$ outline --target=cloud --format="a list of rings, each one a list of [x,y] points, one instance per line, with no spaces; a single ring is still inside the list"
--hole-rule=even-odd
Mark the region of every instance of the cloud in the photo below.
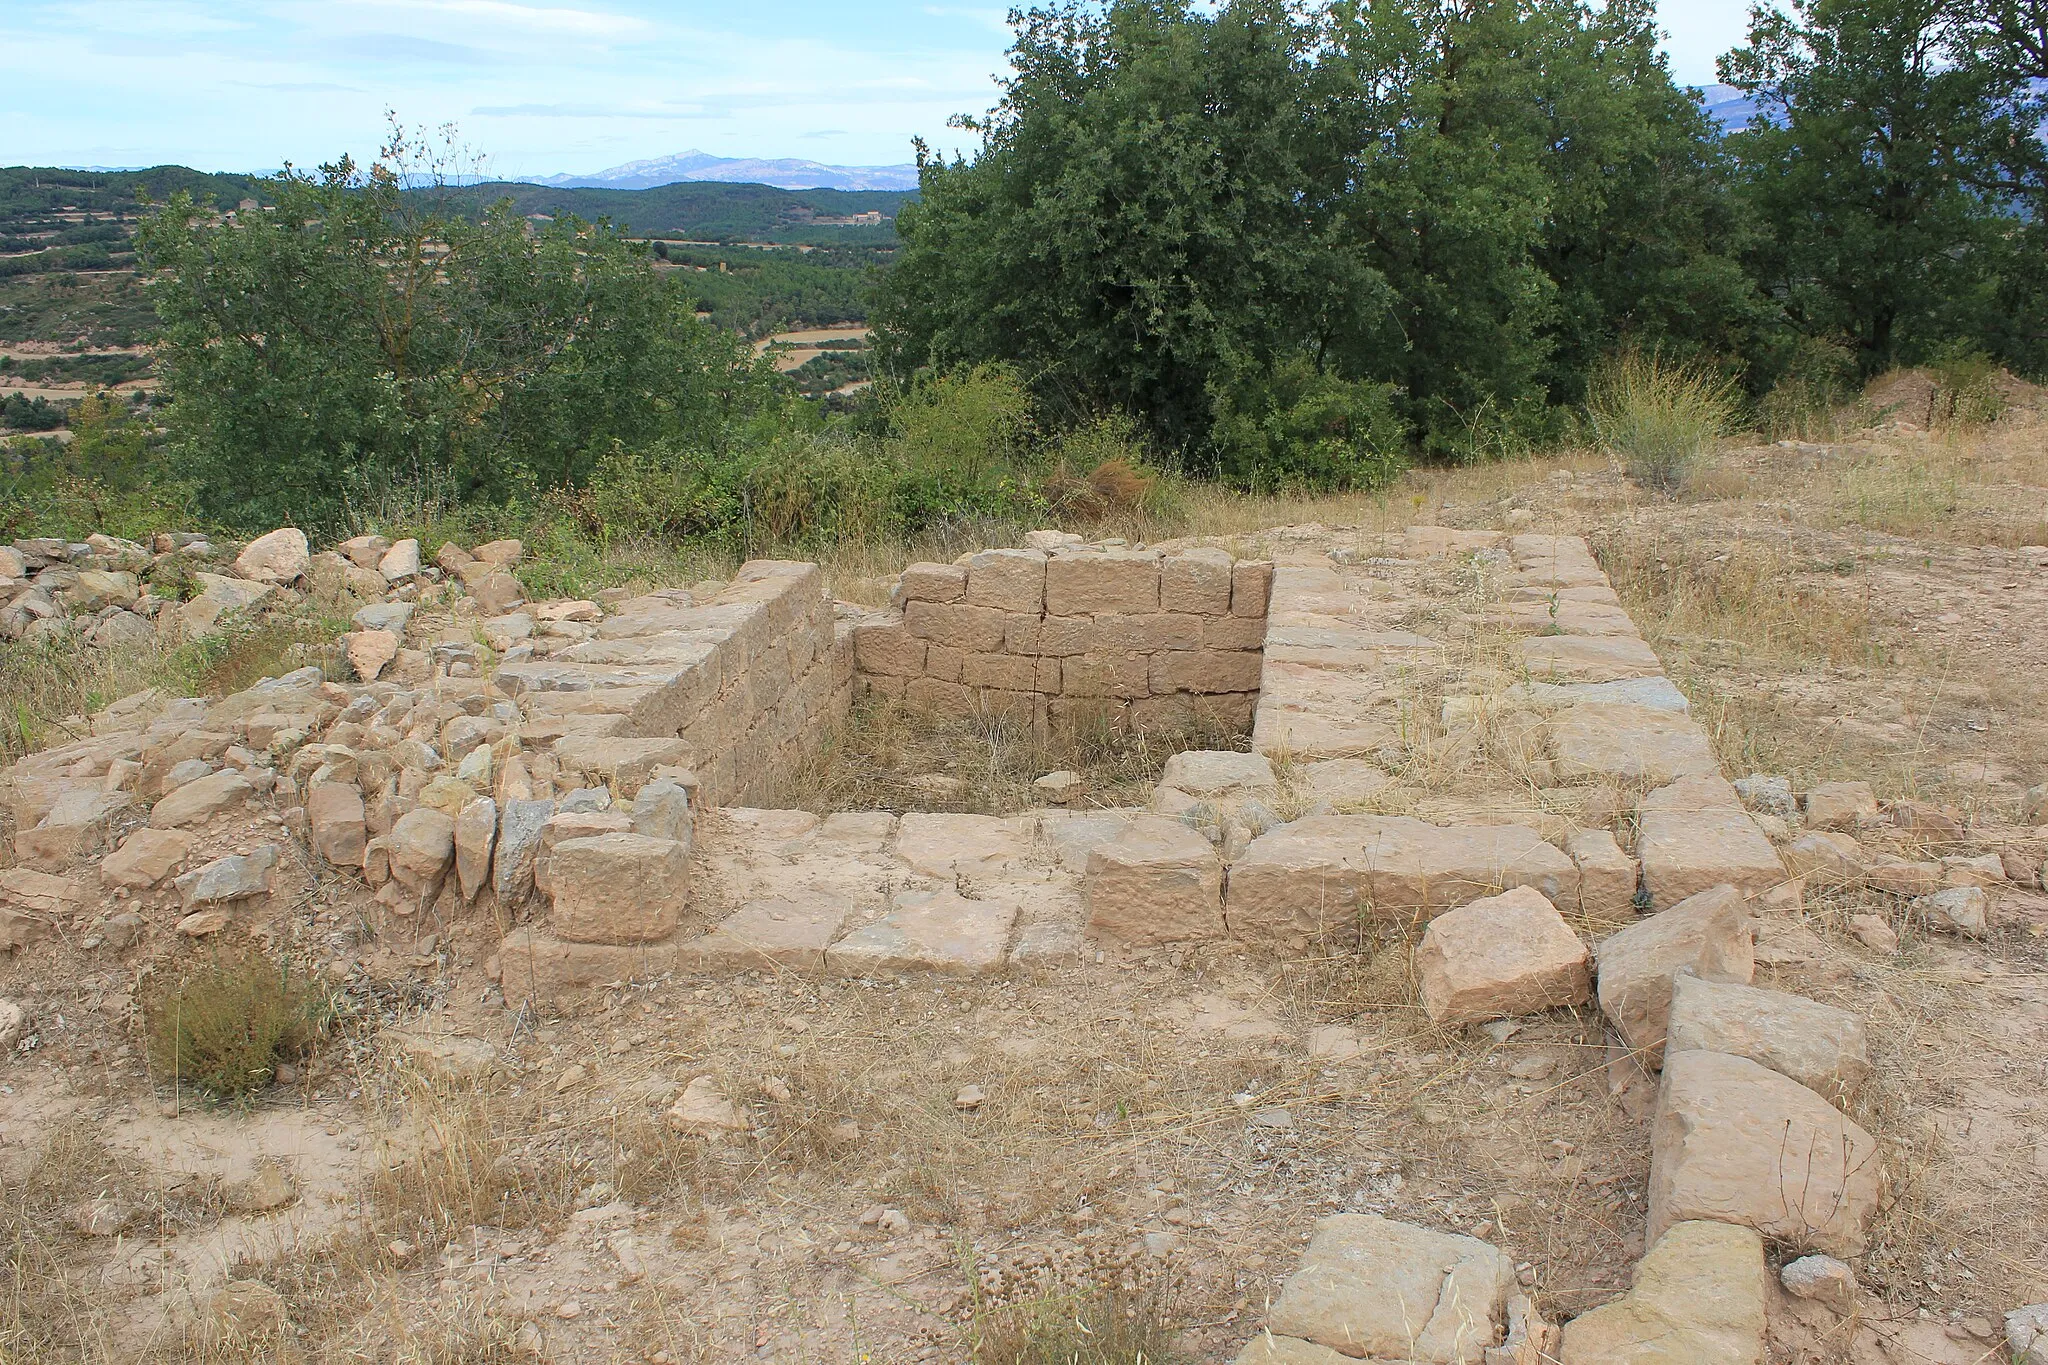
[[[848,130],[840,129],[826,129],[806,132],[799,135],[801,139],[813,140],[849,136]]]
[[[513,105],[495,105],[477,106],[471,109],[471,115],[479,117],[533,117],[556,118],[685,120],[703,117],[702,109],[674,110],[636,109],[601,105],[524,103]]]

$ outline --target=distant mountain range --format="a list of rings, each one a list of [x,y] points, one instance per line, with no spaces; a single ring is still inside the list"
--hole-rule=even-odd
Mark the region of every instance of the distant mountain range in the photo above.
[[[630,162],[587,175],[557,175],[530,179],[525,182],[560,188],[644,189],[679,183],[701,181],[756,184],[791,190],[819,189],[908,191],[919,187],[915,165],[853,167],[833,166],[802,159],[724,158],[692,150],[663,157]]]
[[[1697,88],[1703,99],[1707,113],[1716,120],[1724,132],[1737,131],[1747,126],[1757,111],[1757,102],[1734,87],[1716,83]]]

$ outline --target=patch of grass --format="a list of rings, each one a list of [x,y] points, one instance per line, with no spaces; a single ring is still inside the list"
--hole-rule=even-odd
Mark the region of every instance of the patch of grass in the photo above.
[[[1587,414],[1598,443],[1622,462],[1629,474],[1645,487],[1672,493],[1684,489],[1697,465],[1734,426],[1738,408],[1735,381],[1701,364],[1670,362],[1653,353],[1628,352],[1612,360],[1595,376],[1587,402]]]
[[[1078,1248],[1062,1252],[1028,1254],[1020,1260],[978,1267],[974,1278],[972,1327],[967,1344],[976,1365],[1168,1365],[1177,1358],[1175,1348],[1184,1278],[1170,1260],[1150,1260],[1131,1253]]]
[[[177,1085],[192,1085],[211,1098],[222,1101],[240,1100],[272,1084],[278,1064],[306,1057],[327,1030],[332,1011],[324,989],[298,964],[277,961],[254,949],[224,950],[180,976],[146,990],[141,1003],[147,1056],[157,1073]]]

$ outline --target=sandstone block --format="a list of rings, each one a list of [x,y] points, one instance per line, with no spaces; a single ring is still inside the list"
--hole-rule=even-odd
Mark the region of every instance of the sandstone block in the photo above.
[[[1278,782],[1270,760],[1263,754],[1212,750],[1179,752],[1166,760],[1160,783],[1199,797],[1213,797],[1243,793],[1272,793],[1278,791]]]
[[[335,548],[357,568],[374,570],[391,547],[389,540],[381,536],[371,535],[360,535],[344,541]]]
[[[1353,806],[1367,802],[1390,785],[1392,779],[1377,766],[1356,758],[1331,758],[1304,764],[1298,771],[1299,780],[1306,795],[1313,801],[1325,801],[1336,807]]]
[[[1878,804],[1873,790],[1866,781],[1821,783],[1810,789],[1805,796],[1806,821],[1809,827],[1820,829],[1854,829],[1863,821],[1877,819]]]
[[[305,804],[312,847],[321,857],[334,866],[361,867],[368,837],[365,806],[358,785],[324,781],[309,788]]]
[[[1220,650],[1261,650],[1265,643],[1267,631],[1266,616],[1230,616],[1203,618],[1202,647]]]
[[[911,634],[901,619],[885,622],[865,622],[855,627],[854,636],[855,663],[861,673],[898,677],[918,677],[925,671],[927,641]]]
[[[1055,691],[1060,677],[1057,662],[1027,656],[998,653],[994,654],[967,654],[961,659],[961,685],[976,688],[991,688],[1017,692],[1038,692],[1041,665],[1049,674]]]
[[[128,835],[117,850],[100,861],[100,874],[103,885],[131,890],[145,889],[157,885],[182,861],[193,841],[193,836],[183,831],[145,828]]]
[[[1601,1007],[1631,1050],[1652,1067],[1662,1054],[1671,1005],[1674,975],[1684,969],[1706,981],[1747,984],[1754,976],[1753,921],[1744,898],[1733,888],[1723,886],[1696,895],[1615,934],[1597,946],[1598,996]]]
[[[1347,1357],[1412,1362],[1416,1365],[1481,1365],[1486,1349],[1499,1343],[1502,1315],[1515,1283],[1514,1263],[1500,1249],[1472,1237],[1444,1234],[1372,1215],[1340,1214],[1320,1219],[1297,1271],[1287,1280],[1267,1319],[1271,1333],[1323,1345]]]
[[[1567,779],[1594,778],[1665,785],[1694,774],[1719,774],[1718,762],[1703,729],[1687,715],[1640,705],[1595,702],[1571,706],[1550,722],[1549,746],[1561,776]]]
[[[357,679],[364,682],[374,682],[400,652],[400,639],[393,631],[385,629],[351,631],[344,639],[344,652]]]
[[[455,864],[459,892],[464,901],[473,901],[489,879],[498,823],[497,803],[491,797],[482,797],[467,803],[457,815],[454,830]]]
[[[1235,561],[1227,551],[1214,547],[1197,547],[1166,557],[1160,564],[1160,607],[1167,612],[1185,612],[1208,616],[1227,616],[1231,609],[1231,592]]]
[[[227,769],[186,784],[160,799],[152,809],[149,824],[158,829],[187,828],[239,807],[254,793],[253,785],[236,770]]]
[[[508,538],[490,541],[476,546],[471,552],[474,559],[507,568],[517,564],[523,559],[525,548],[521,540]]]
[[[554,754],[562,770],[582,773],[607,785],[621,798],[630,798],[662,767],[687,767],[693,760],[692,746],[681,739],[609,737],[565,734],[554,746]]]
[[[394,543],[380,558],[376,567],[388,583],[397,583],[415,578],[420,570],[420,546],[416,539],[408,538]]]
[[[1789,1261],[1781,1269],[1779,1279],[1786,1292],[1796,1298],[1818,1301],[1845,1317],[1855,1312],[1860,1289],[1852,1267],[1833,1257],[1815,1254]]]
[[[67,915],[73,913],[86,897],[85,889],[78,880],[24,868],[0,869],[0,902],[32,913],[46,915]]]
[[[1562,1360],[1568,1365],[1760,1365],[1765,1361],[1766,1271],[1762,1238],[1749,1228],[1708,1221],[1681,1221],[1669,1227],[1637,1266],[1634,1285],[1625,1298],[1582,1314],[1564,1326]]]
[[[18,831],[14,840],[17,859],[23,864],[47,871],[62,871],[108,844],[116,816],[133,804],[133,797],[124,792],[80,786],[65,789],[35,826]]]
[[[1181,822],[1152,816],[1134,817],[1115,839],[1097,846],[1089,853],[1082,891],[1091,929],[1137,942],[1154,943],[1221,936],[1224,930],[1222,899],[1223,863],[1208,839]]]
[[[1668,1052],[1703,1050],[1749,1058],[1838,1103],[1854,1095],[1871,1073],[1864,1021],[1852,1013],[1796,995],[1732,983],[1708,981],[1682,971],[1675,978],[1666,1042]]]
[[[1867,873],[1869,864],[1860,843],[1849,834],[1822,830],[1803,832],[1785,847],[1782,857],[1790,875],[1807,879],[1812,884],[1826,886],[1859,885]]]
[[[1683,1051],[1667,1055],[1653,1137],[1647,1235],[1659,1238],[1676,1223],[1697,1219],[1742,1225],[1800,1251],[1817,1250],[1843,1258],[1864,1250],[1870,1224],[1888,1200],[1888,1183],[1875,1141],[1860,1126],[1804,1086],[1747,1058],[1706,1051]]]
[[[1035,614],[1043,610],[1047,557],[1042,551],[1028,549],[999,549],[981,552],[968,558],[965,601],[973,605],[997,608],[1007,612]]]
[[[1263,656],[1254,651],[1169,650],[1152,655],[1150,690],[1155,693],[1187,692],[1200,693],[1227,693],[1256,691],[1261,684]]]
[[[947,681],[935,676],[908,679],[903,694],[905,705],[912,710],[937,716],[960,717],[979,715],[979,700],[974,689],[966,687],[956,681]]]
[[[917,563],[907,567],[899,578],[899,590],[903,603],[915,601],[938,603],[955,603],[965,598],[968,572],[964,566],[951,564]]]
[[[493,571],[468,584],[480,613],[488,617],[499,617],[508,613],[516,606],[525,601],[524,587],[516,577],[503,571]]]
[[[687,851],[679,841],[654,839],[628,832],[562,841],[549,854],[548,878],[553,889],[549,925],[554,935],[570,941],[612,944],[644,943],[665,938],[675,930],[688,903],[689,864]]]
[[[1616,917],[1633,912],[1638,878],[1637,864],[1620,847],[1612,834],[1603,828],[1574,831],[1566,840],[1566,850],[1580,872],[1580,905],[1585,914]]]
[[[981,879],[994,879],[1022,866],[1028,858],[1029,847],[1026,829],[1018,820],[995,816],[908,813],[898,823],[895,853],[907,866],[921,875],[947,880],[963,876]]]
[[[1936,861],[1911,861],[1887,854],[1881,854],[1872,859],[1865,872],[1865,882],[1871,888],[1895,896],[1917,898],[1932,895],[1942,887],[1942,866]]]
[[[1052,615],[1085,615],[1148,612],[1160,610],[1160,558],[1154,553],[1111,549],[1055,553],[1046,563],[1045,610]]]
[[[1006,614],[999,609],[963,603],[942,603],[912,599],[905,606],[905,626],[912,636],[967,652],[993,653],[1002,651],[1006,627]]]
[[[419,808],[406,812],[397,819],[385,839],[388,850],[391,874],[400,887],[424,900],[428,900],[439,890],[452,866],[454,853],[454,818],[442,811],[430,808]]]
[[[1138,653],[1071,655],[1062,660],[1062,693],[1072,697],[1143,698],[1150,694],[1150,656]]]
[[[843,901],[818,897],[800,900],[774,899],[749,901],[709,933],[682,946],[679,961],[692,968],[738,971],[771,967],[813,974],[824,970],[826,950],[842,928],[848,909]]]
[[[1717,885],[1731,885],[1749,897],[1767,896],[1793,883],[1771,842],[1740,807],[1687,812],[1651,809],[1647,803],[1639,816],[1637,850],[1642,866],[1643,885],[1654,907],[1666,908]]]
[[[838,976],[883,976],[925,972],[961,976],[992,975],[1002,970],[1018,909],[1011,901],[969,900],[949,890],[899,907],[882,919],[849,934],[824,952],[827,970]]]
[[[1534,889],[1520,887],[1443,913],[1431,921],[1416,952],[1415,963],[1424,1009],[1435,1023],[1453,1026],[1537,1012],[1591,998],[1590,954],[1553,905]]]
[[[555,802],[547,799],[507,799],[500,813],[499,827],[493,861],[493,886],[499,904],[509,910],[522,904],[533,889],[535,859],[540,847],[542,831],[555,811]]]
[[[1239,560],[1234,563],[1232,573],[1231,614],[1238,617],[1262,619],[1267,616],[1273,576],[1273,567],[1270,562],[1262,561]]]
[[[1981,886],[1952,886],[1914,900],[1914,908],[1926,916],[1930,924],[1937,928],[1972,938],[1984,938],[1989,932],[1989,899]]]
[[[1633,636],[1604,636],[1559,635],[1530,637],[1517,643],[1529,677],[1546,681],[1600,682],[1660,676],[1663,671],[1660,659],[1646,643]]]
[[[514,1008],[529,1001],[567,1003],[595,989],[634,979],[648,980],[678,969],[679,949],[673,942],[625,945],[576,943],[559,939],[533,926],[521,926],[505,936],[499,945],[500,985],[509,1006]]]
[[[182,875],[175,881],[183,909],[188,913],[214,908],[270,892],[279,852],[274,845],[263,845],[249,854],[223,857]]]
[[[248,543],[234,563],[236,573],[244,579],[275,584],[289,584],[305,574],[310,561],[309,545],[305,533],[294,528],[282,528],[263,535]]]

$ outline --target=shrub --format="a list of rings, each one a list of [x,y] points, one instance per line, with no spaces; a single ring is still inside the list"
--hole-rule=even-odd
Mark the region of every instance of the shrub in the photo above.
[[[1379,487],[1397,476],[1406,465],[1407,429],[1395,411],[1391,386],[1361,381],[1348,381],[1316,369],[1306,357],[1298,357],[1268,372],[1244,369],[1213,390],[1213,439],[1225,476],[1252,489],[1348,490]]]
[[[1950,427],[1968,429],[1988,425],[2003,414],[2007,399],[2000,383],[2004,373],[1991,356],[1962,342],[1944,348],[1929,361],[1928,369],[1935,383],[1926,424],[1930,428]]]
[[[324,991],[307,972],[291,963],[275,961],[254,948],[220,951],[213,958],[144,994],[142,1008],[147,1054],[157,1071],[219,1100],[239,1099],[272,1083],[278,1064],[307,1056],[326,1030],[333,1010]]]
[[[1857,362],[1853,347],[1819,338],[1802,338],[1792,350],[1787,366],[1757,405],[1760,430],[1770,439],[1830,439],[1838,433],[1837,411],[1857,399]]]
[[[1588,396],[1587,413],[1595,436],[1602,447],[1622,461],[1629,474],[1646,487],[1673,492],[1685,486],[1697,464],[1734,424],[1737,408],[1735,382],[1701,363],[1667,361],[1654,353],[1627,352],[1607,362],[1596,375]]]
[[[982,1365],[1170,1365],[1176,1334],[1164,1296],[1153,1290],[1117,1287],[1073,1293],[1063,1293],[977,1315],[974,1359]]]

